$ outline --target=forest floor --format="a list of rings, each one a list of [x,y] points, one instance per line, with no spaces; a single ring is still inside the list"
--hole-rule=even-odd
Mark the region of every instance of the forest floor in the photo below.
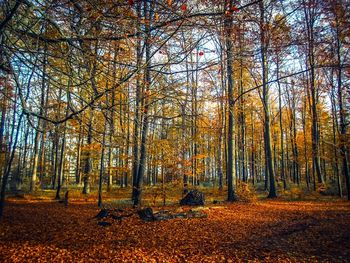
[[[240,202],[232,204],[223,203],[207,205],[201,210],[207,214],[208,218],[182,219],[174,219],[156,222],[144,222],[136,214],[121,221],[114,221],[110,227],[97,226],[97,219],[93,218],[99,211],[95,202],[72,200],[67,207],[55,201],[47,200],[10,199],[6,205],[3,218],[0,222],[0,262],[160,262],[313,262],[317,261],[332,262],[350,262],[350,204],[344,200],[322,201],[289,201],[284,199],[268,200],[261,200],[249,203]],[[179,206],[169,206],[164,209],[177,210]],[[164,207],[153,207],[155,211]]]

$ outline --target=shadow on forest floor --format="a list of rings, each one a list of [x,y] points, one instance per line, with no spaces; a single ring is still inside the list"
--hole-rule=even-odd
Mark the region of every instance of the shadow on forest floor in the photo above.
[[[271,201],[264,200],[253,203],[244,203],[240,202],[232,204],[208,205],[204,212],[208,214],[208,218],[194,219],[175,219],[158,222],[144,222],[135,215],[124,219],[107,227],[98,226],[94,217],[99,210],[94,202],[71,202],[67,208],[57,202],[49,201],[25,200],[9,200],[5,209],[5,213],[0,225],[0,260],[5,261],[27,262],[32,261],[83,261],[90,258],[96,261],[108,260],[117,262],[126,261],[148,262],[155,260],[166,262],[182,262],[186,260],[190,262],[254,261],[277,262],[275,261],[310,262],[319,261],[346,262],[350,257],[350,204],[342,201],[329,202],[303,201],[293,202],[279,199]],[[179,209],[176,205],[160,209]]]

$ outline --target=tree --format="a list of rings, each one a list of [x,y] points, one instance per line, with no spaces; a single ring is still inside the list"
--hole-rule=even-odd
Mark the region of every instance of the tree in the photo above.
[[[271,129],[270,116],[269,96],[268,77],[267,52],[268,45],[267,32],[267,24],[265,16],[265,10],[263,1],[259,2],[260,18],[259,24],[260,30],[260,46],[261,58],[262,80],[262,101],[264,113],[264,137],[265,151],[265,155],[269,177],[269,192],[268,197],[273,198],[277,197],[275,182],[275,172],[274,170],[273,159],[271,141],[271,134],[270,127]]]
[[[234,183],[235,173],[234,168],[235,164],[234,155],[234,117],[234,108],[233,85],[233,50],[231,36],[232,38],[232,28],[233,10],[232,12],[233,4],[233,0],[225,0],[225,29],[226,37],[225,41],[226,45],[226,59],[227,81],[228,112],[227,149],[227,162],[226,173],[228,189],[228,195],[227,200],[231,202],[236,200],[237,198],[235,194]]]

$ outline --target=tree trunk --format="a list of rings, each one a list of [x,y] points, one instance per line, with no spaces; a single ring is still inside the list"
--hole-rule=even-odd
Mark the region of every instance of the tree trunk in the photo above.
[[[332,81],[331,101],[332,113],[332,132],[333,144],[334,158],[333,165],[334,177],[335,177],[337,181],[338,193],[339,197],[342,197],[342,184],[340,175],[339,170],[339,165],[338,150],[337,145],[336,132],[338,129],[338,125],[336,108],[335,93],[335,88]],[[332,79],[333,77],[333,71],[332,73]]]
[[[308,67],[310,70],[310,97],[309,99],[311,108],[312,126],[312,143],[313,165],[313,170],[317,176],[318,183],[324,183],[324,179],[321,171],[320,162],[319,140],[319,136],[318,117],[317,110],[318,98],[316,90],[315,81],[315,67],[314,32],[315,20],[314,9],[315,7],[309,8],[303,0],[304,8],[305,20],[307,32],[308,50],[307,56],[308,62]]]
[[[226,47],[227,79],[227,86],[228,108],[228,122],[227,145],[227,163],[226,172],[228,189],[228,193],[227,200],[230,202],[237,200],[235,192],[234,184],[235,178],[235,171],[234,167],[235,163],[234,156],[235,156],[233,147],[234,145],[234,114],[233,79],[233,53],[232,32],[233,20],[232,12],[233,0],[226,0],[225,3],[226,14],[224,24],[225,22],[226,40]]]
[[[148,2],[144,0],[144,5],[145,19],[150,22],[145,25],[145,29],[146,33],[145,40],[145,57],[146,61],[145,74],[145,84],[143,98],[144,102],[143,105],[143,122],[141,130],[140,158],[138,164],[138,169],[136,181],[133,194],[133,200],[134,206],[138,206],[141,204],[142,184],[145,171],[147,155],[147,140],[149,125],[149,120],[148,122],[149,114],[148,112],[149,108],[149,90],[151,82],[150,68],[151,64],[151,46],[149,41],[150,37],[150,27],[151,21],[150,21],[152,16],[150,7]]]
[[[133,150],[132,148],[133,157],[132,176],[133,180],[132,185],[133,183],[132,194],[132,200],[134,203],[137,202],[135,199],[138,194],[137,191],[138,174],[139,162],[139,129],[141,120],[140,113],[141,88],[140,77],[141,76],[140,72],[142,59],[141,38],[142,37],[138,37],[136,45],[136,62],[138,73],[137,71],[136,83],[136,87],[135,110],[134,123],[133,146]],[[138,1],[137,6],[137,33],[141,35],[141,25],[140,25],[142,17],[141,10],[141,1]]]
[[[90,175],[92,171],[92,160],[90,151],[88,148],[86,155],[87,155],[85,161],[84,170],[83,185],[83,189],[82,193],[85,194],[89,194],[90,192]],[[90,118],[88,126],[87,142],[87,146],[90,146],[92,142],[92,128],[93,114],[94,113],[90,112]]]
[[[64,162],[65,154],[66,136],[66,124],[65,122],[64,132],[61,144],[60,158],[58,174],[57,183],[57,189],[55,198],[56,200],[60,200],[61,199],[60,194],[63,179],[64,175]]]
[[[340,145],[340,155],[342,159],[342,171],[345,181],[347,192],[347,197],[350,202],[350,181],[348,153],[347,140],[347,126],[348,126],[345,113],[346,109],[344,107],[344,100],[343,89],[345,89],[342,82],[342,72],[341,49],[342,44],[340,34],[341,36],[340,27],[340,22],[337,16],[335,20],[336,24],[336,44],[337,66],[337,87],[338,103],[339,111]]]
[[[284,145],[284,134],[283,127],[282,103],[282,99],[281,84],[279,80],[279,75],[280,71],[279,64],[279,59],[277,54],[277,59],[276,68],[277,76],[278,82],[277,80],[278,90],[278,95],[279,115],[279,121],[280,137],[281,157],[281,163],[280,176],[283,183],[284,190],[286,190],[287,186],[285,172],[285,168]]]
[[[81,183],[81,149],[83,137],[82,130],[82,123],[79,122],[79,131],[77,143],[77,152],[76,163],[75,178],[76,184],[80,185]]]
[[[264,109],[264,130],[265,150],[267,166],[269,177],[269,191],[268,198],[272,198],[277,197],[275,182],[275,178],[273,160],[271,141],[270,120],[269,95],[269,88],[267,82],[267,42],[265,28],[265,19],[264,6],[263,1],[259,2],[260,14],[260,33],[261,55],[262,77],[262,102]]]
[[[106,129],[106,125],[103,127],[105,127],[103,131],[102,149],[101,153],[100,166],[99,180],[98,197],[98,207],[101,207],[102,205],[102,187],[104,171],[104,164],[105,146]]]
[[[4,173],[2,177],[1,185],[0,200],[0,220],[2,216],[3,215],[3,211],[5,203],[5,195],[8,178],[10,174],[12,165],[15,155],[17,145],[19,134],[21,123],[22,125],[23,112],[22,112],[19,117],[16,132],[12,146],[11,153],[10,157],[6,166]],[[13,122],[13,126],[14,128],[14,124]]]

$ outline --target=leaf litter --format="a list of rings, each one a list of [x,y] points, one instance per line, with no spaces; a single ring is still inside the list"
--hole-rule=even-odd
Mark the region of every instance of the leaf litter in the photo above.
[[[120,211],[102,219],[109,223],[107,227],[98,226],[98,218],[94,218],[100,211],[94,203],[72,203],[66,208],[56,202],[31,202],[18,200],[8,202],[0,227],[0,262],[7,262],[155,262],[313,262],[317,261],[332,262],[350,262],[350,204],[345,202],[287,201],[280,200],[251,203],[238,203],[209,206],[199,210],[208,216],[199,218],[183,218],[173,217],[169,220],[146,222],[131,210]],[[190,212],[190,208],[167,207],[165,208],[153,208],[161,211]],[[123,216],[122,220],[116,220],[112,217]]]

